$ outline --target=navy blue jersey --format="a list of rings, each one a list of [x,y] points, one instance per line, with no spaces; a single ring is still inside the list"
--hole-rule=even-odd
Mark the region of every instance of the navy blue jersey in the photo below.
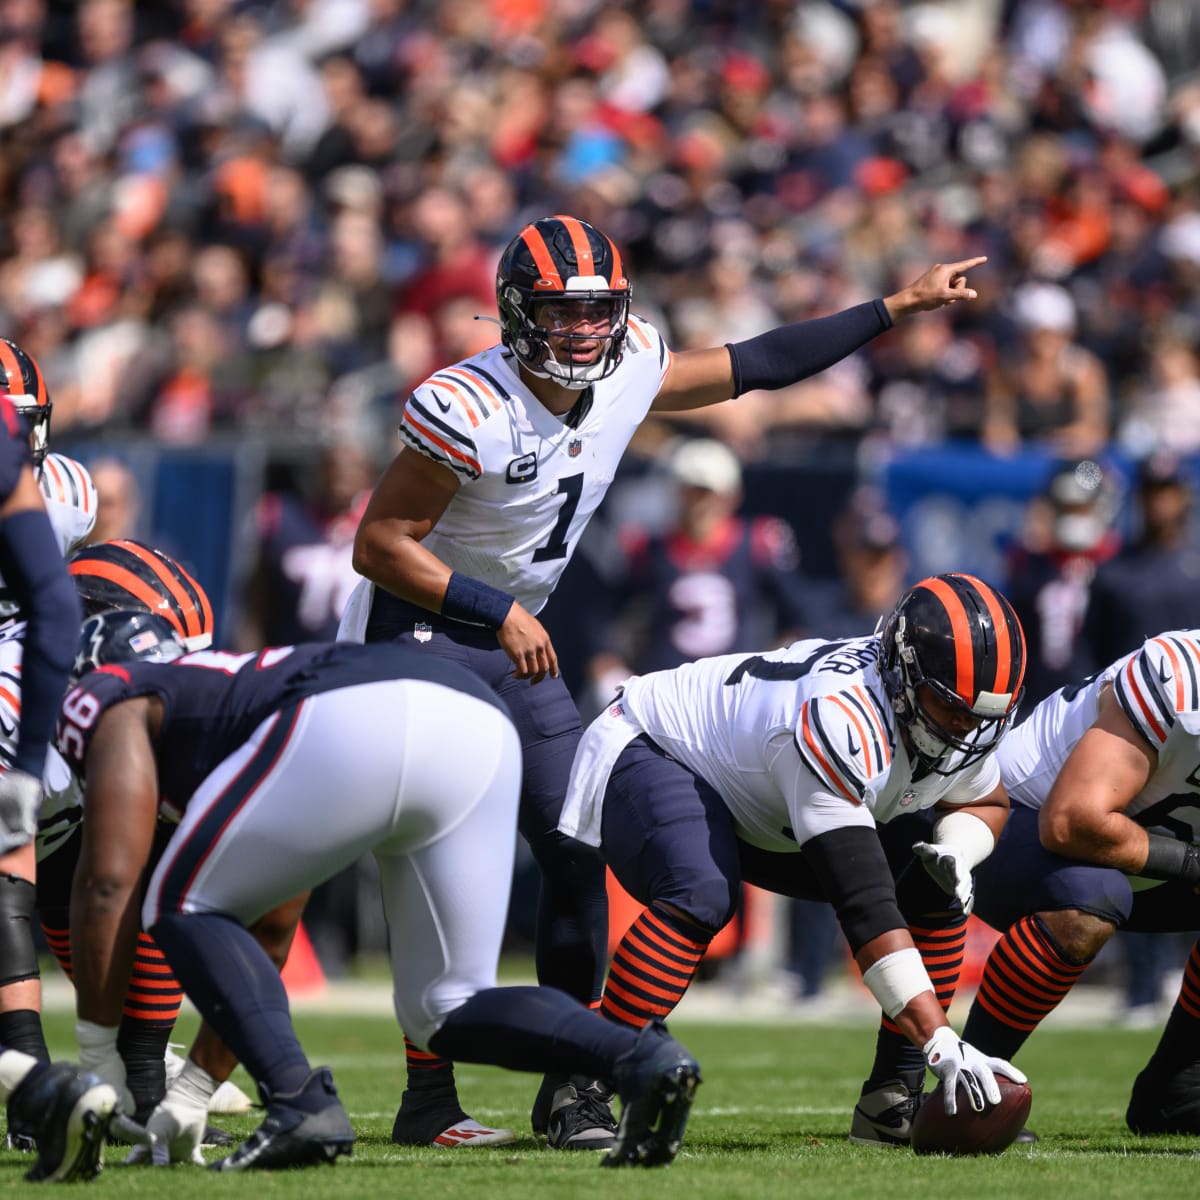
[[[796,631],[803,626],[794,534],[784,522],[771,516],[749,519],[729,518],[701,545],[680,532],[652,538],[630,536],[627,596],[646,596],[650,610],[646,624],[644,649],[634,664],[639,673],[670,669],[692,660],[755,646],[786,630]]]
[[[485,684],[465,668],[391,644],[316,643],[293,647],[269,648],[253,655],[202,651],[170,663],[133,662],[99,668],[85,675],[62,701],[56,745],[74,773],[82,777],[90,737],[103,713],[114,705],[140,696],[155,695],[164,703],[163,719],[155,748],[161,809],[176,819],[210,771],[245,743],[265,718],[318,694],[366,683],[400,679],[432,682],[471,695],[505,711],[503,704]]]
[[[22,468],[32,462],[28,429],[24,420],[6,393],[0,393],[0,503],[8,499],[16,487]]]

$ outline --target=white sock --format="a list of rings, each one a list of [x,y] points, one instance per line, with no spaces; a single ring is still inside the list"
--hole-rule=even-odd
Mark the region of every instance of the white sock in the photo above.
[[[37,1064],[38,1060],[32,1056],[16,1050],[0,1050],[0,1100],[6,1100],[27,1075]]]

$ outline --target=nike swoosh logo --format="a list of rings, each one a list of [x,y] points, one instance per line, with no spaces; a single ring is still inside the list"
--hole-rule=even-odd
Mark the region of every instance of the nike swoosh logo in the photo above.
[[[443,403],[439,397],[435,395],[434,398],[438,407],[443,414],[449,413],[451,409],[451,404],[448,402]]]
[[[852,757],[856,756],[860,753],[861,747],[856,745],[852,734],[848,734],[848,739],[847,744],[849,753]]]
[[[1158,677],[1160,682],[1165,684],[1171,681],[1173,677],[1173,673],[1165,671],[1165,664],[1160,662],[1158,673]]]

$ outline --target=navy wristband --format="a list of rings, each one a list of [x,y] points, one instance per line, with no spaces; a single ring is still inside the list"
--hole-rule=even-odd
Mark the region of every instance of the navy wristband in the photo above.
[[[1146,862],[1139,875],[1146,878],[1171,881],[1178,880],[1190,885],[1200,883],[1200,850],[1195,845],[1164,835],[1150,833],[1148,837],[1148,853]]]
[[[440,613],[447,618],[483,626],[489,629],[498,630],[504,622],[515,600],[513,596],[478,580],[453,571],[448,582]]]
[[[798,382],[831,366],[893,325],[883,300],[876,299],[829,316],[782,326],[742,342],[726,344],[732,363],[735,396],[757,389],[773,390]]]

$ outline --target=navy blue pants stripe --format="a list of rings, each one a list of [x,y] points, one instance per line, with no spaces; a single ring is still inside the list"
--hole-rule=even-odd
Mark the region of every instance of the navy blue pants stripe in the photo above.
[[[177,848],[170,866],[164,875],[159,898],[158,915],[181,911],[183,900],[201,868],[233,819],[275,767],[291,739],[302,707],[302,703],[283,710],[276,716],[274,724],[258,750]]]

